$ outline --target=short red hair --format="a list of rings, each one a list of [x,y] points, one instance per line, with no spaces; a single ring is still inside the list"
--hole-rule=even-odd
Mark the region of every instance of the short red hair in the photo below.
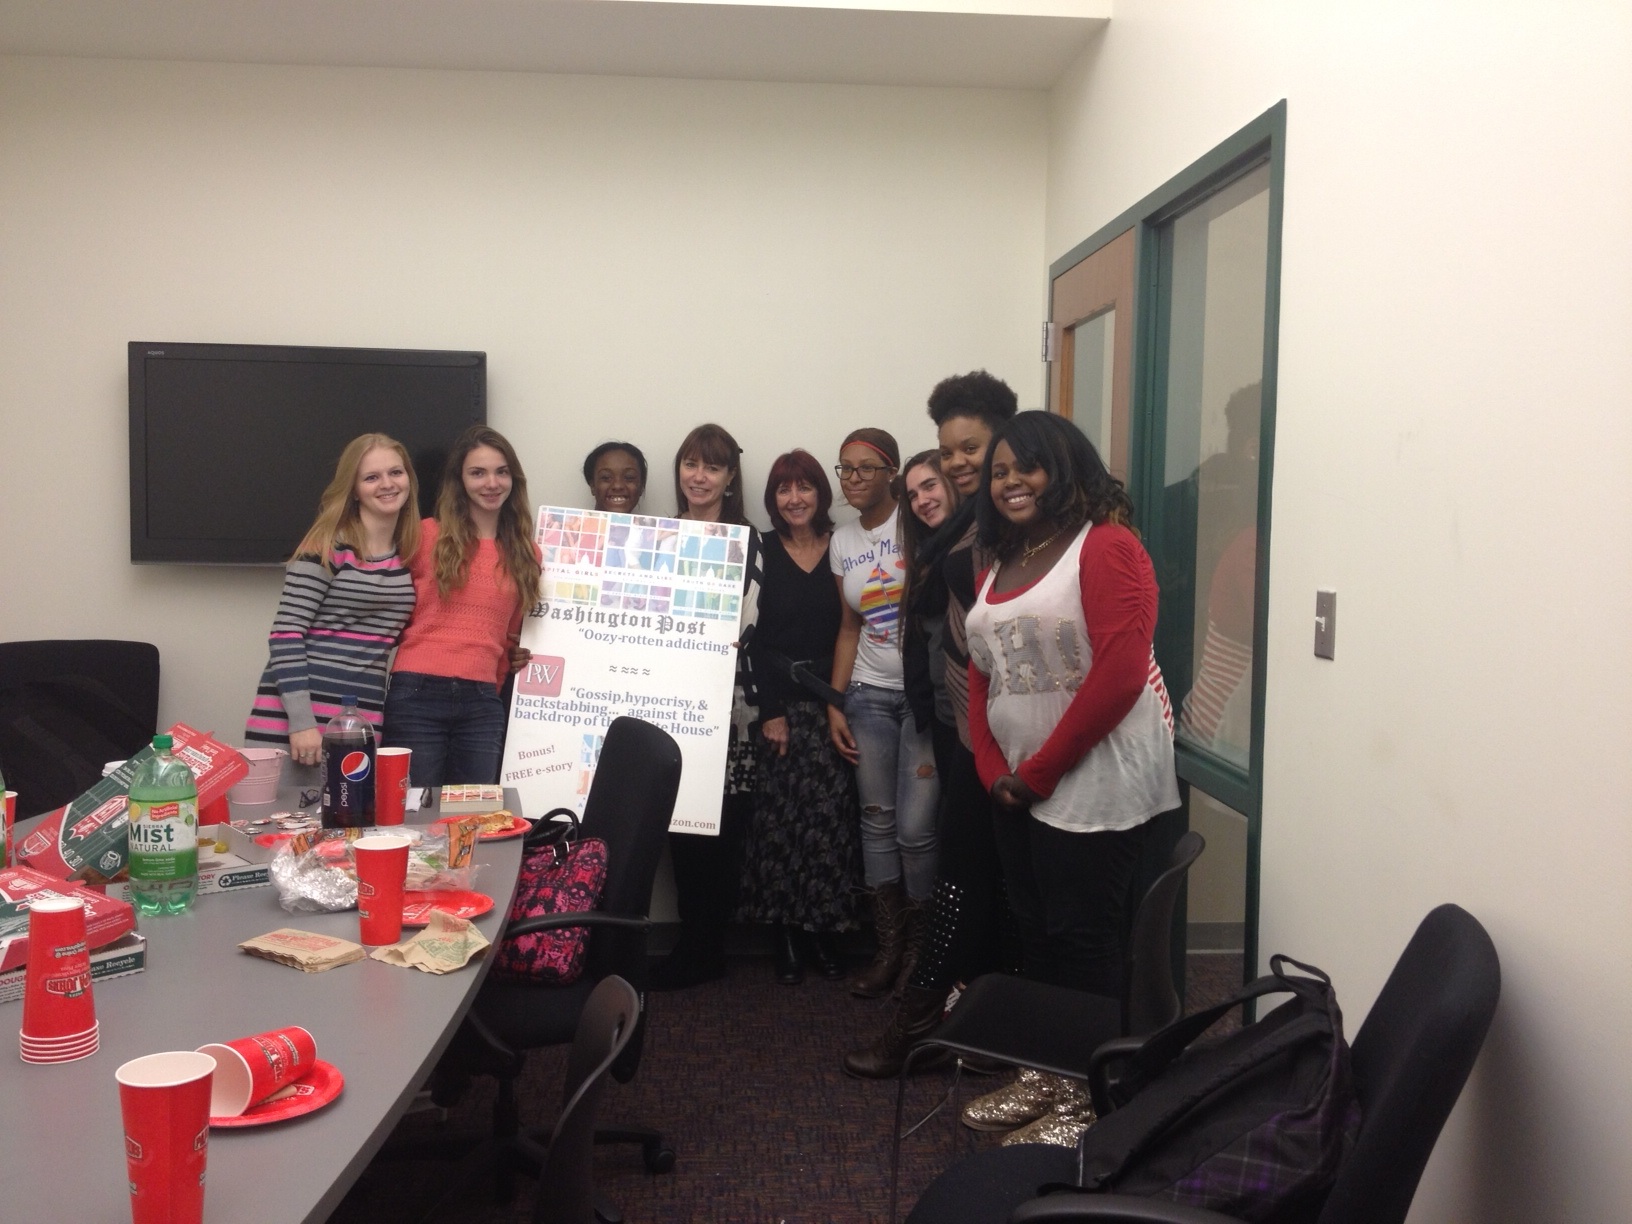
[[[769,471],[764,497],[764,503],[771,522],[778,534],[787,535],[792,531],[776,506],[776,493],[781,486],[801,482],[809,484],[816,490],[818,501],[817,510],[810,524],[818,536],[828,534],[835,528],[829,514],[833,499],[831,487],[822,465],[808,452],[800,448],[777,456]]]

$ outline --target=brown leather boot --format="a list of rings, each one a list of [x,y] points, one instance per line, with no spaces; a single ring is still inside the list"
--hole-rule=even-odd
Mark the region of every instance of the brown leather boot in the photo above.
[[[930,901],[916,902],[909,897],[904,902],[903,933],[903,954],[900,968],[892,987],[892,992],[899,998],[911,979],[928,937],[930,928]]]
[[[848,1053],[843,1060],[844,1069],[850,1075],[862,1078],[891,1078],[897,1076],[912,1045],[926,1036],[938,1025],[943,1013],[945,993],[935,989],[913,988],[908,985],[897,1003],[884,1030],[868,1045]],[[920,1055],[914,1062],[913,1071],[928,1070],[946,1064],[950,1052],[938,1050]]]
[[[877,948],[874,959],[851,980],[850,989],[853,995],[863,998],[878,998],[892,990],[899,974],[904,953],[906,898],[900,881],[892,881],[873,890],[872,894]]]

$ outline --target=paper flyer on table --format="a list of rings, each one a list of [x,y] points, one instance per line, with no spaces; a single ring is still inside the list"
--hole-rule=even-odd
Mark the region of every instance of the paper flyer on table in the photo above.
[[[684,756],[681,782],[671,830],[717,834],[728,745],[748,529],[741,526],[544,506],[538,512],[536,538],[544,558],[541,599],[523,620],[522,643],[534,658],[517,676],[504,757],[503,784],[516,788],[529,815],[564,805],[583,810],[606,727],[619,715],[634,715],[660,726],[675,738]]]

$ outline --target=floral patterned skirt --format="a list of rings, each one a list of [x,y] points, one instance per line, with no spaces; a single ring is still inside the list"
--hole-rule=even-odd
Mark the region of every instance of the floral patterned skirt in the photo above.
[[[862,881],[859,824],[852,770],[831,745],[824,705],[814,702],[795,702],[788,705],[789,745],[785,757],[759,738],[754,810],[745,839],[744,870],[739,917],[746,921],[784,923],[812,931],[841,931],[855,928],[855,895]]]

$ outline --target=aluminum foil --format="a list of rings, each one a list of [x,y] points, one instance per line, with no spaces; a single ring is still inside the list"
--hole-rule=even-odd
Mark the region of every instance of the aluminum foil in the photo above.
[[[357,901],[357,884],[355,879],[336,867],[318,862],[309,856],[292,854],[286,845],[274,858],[269,866],[270,877],[278,892],[281,906],[288,912],[335,912],[355,908]]]

